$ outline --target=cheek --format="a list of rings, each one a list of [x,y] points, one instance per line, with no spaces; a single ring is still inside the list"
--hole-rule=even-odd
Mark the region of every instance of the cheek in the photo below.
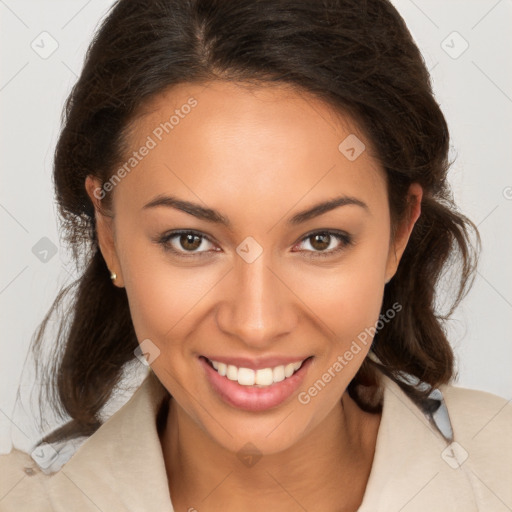
[[[385,270],[387,251],[383,250],[375,250],[361,255],[347,270],[342,286],[341,301],[341,309],[347,313],[339,319],[343,324],[343,319],[354,319],[348,322],[352,330],[352,335],[354,329],[359,330],[357,334],[375,323],[381,308],[384,287],[383,276]]]
[[[344,275],[344,286],[346,291],[343,295],[344,307],[353,314],[354,318],[358,319],[358,328],[363,330],[376,322],[380,311],[383,297],[385,276],[389,252],[389,228],[384,224],[376,227],[367,239],[354,253]]]
[[[202,300],[214,287],[221,277],[220,269],[215,270],[213,265],[191,267],[181,266],[167,256],[164,250],[148,241],[127,236],[123,240],[120,236],[120,258],[133,325],[139,341],[148,338],[154,341],[161,350],[167,350],[174,340],[178,340],[185,336],[190,328],[191,319],[198,323],[197,312],[201,311]],[[123,246],[131,249],[123,251]]]
[[[326,336],[330,342],[318,345],[319,351],[316,365],[308,380],[304,385],[298,398],[301,404],[309,404],[303,414],[309,413],[314,420],[312,427],[328,414],[339,400],[346,388],[361,366],[370,348],[381,309],[384,288],[383,277],[388,251],[387,239],[377,237],[370,243],[359,246],[353,253],[329,273],[311,272],[310,278],[302,281],[305,287],[310,290],[308,306],[319,315],[323,324],[329,327]]]
[[[137,336],[140,342],[144,338],[159,339],[163,333],[170,330],[180,317],[184,315],[188,296],[184,289],[184,278],[180,280],[178,272],[172,270],[172,266],[165,264],[165,260],[158,247],[153,247],[153,244],[142,235],[138,236],[134,232],[120,227],[118,231],[117,247],[132,319]]]
[[[305,264],[288,272],[287,281],[295,284],[293,288],[309,310],[313,311],[316,316],[325,328],[326,336],[332,339],[335,337],[340,342],[331,346],[332,350],[341,350],[367,328],[375,325],[381,309],[384,287],[384,277],[388,252],[388,240],[385,234],[369,238],[350,249],[344,257],[329,267]]]

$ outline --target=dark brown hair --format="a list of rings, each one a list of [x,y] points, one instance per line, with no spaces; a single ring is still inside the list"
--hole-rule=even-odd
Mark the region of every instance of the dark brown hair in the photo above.
[[[390,208],[393,225],[405,215],[408,186],[415,181],[423,187],[422,214],[416,224],[396,274],[385,289],[382,312],[399,303],[403,309],[375,335],[372,349],[383,365],[367,358],[348,388],[352,397],[366,410],[377,410],[365,388],[376,384],[379,370],[394,379],[404,371],[435,387],[452,380],[454,373],[454,357],[442,325],[466,293],[473,278],[477,252],[470,235],[479,240],[475,226],[455,209],[447,182],[449,139],[447,123],[433,95],[429,74],[420,52],[400,15],[388,0],[119,0],[114,4],[93,38],[80,76],[66,102],[62,128],[55,153],[54,181],[64,237],[83,273],[79,279],[61,291],[36,334],[33,348],[36,353],[50,317],[68,293],[74,297],[71,306],[61,321],[52,364],[44,377],[56,411],[70,421],[40,441],[52,442],[92,434],[101,424],[99,412],[111,395],[138,344],[132,323],[125,289],[114,287],[98,245],[93,206],[85,190],[86,175],[95,175],[105,183],[123,160],[129,128],[143,105],[175,84],[219,80],[266,85],[279,82],[324,100],[336,112],[352,116],[371,143],[387,175]],[[436,287],[447,269],[456,270],[453,303],[444,316],[436,309]],[[422,394],[411,386],[400,384],[412,397]],[[108,193],[101,205],[108,210],[111,197]]]

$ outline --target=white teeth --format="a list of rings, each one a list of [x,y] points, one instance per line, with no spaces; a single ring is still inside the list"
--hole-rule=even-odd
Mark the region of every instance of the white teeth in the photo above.
[[[216,368],[218,372],[221,376],[226,376],[227,370],[227,365],[224,363],[217,363],[218,365],[218,369]]]
[[[276,382],[280,382],[284,380],[285,379],[285,375],[284,366],[282,365],[278,366],[273,369],[273,381]]]
[[[239,368],[238,371],[238,383],[241,385],[250,386],[254,385],[255,381],[255,371],[251,369],[245,368]]]
[[[239,368],[233,365],[226,365],[225,363],[214,361],[210,361],[215,370],[222,376],[224,376],[233,381],[237,381],[240,385],[249,386],[266,387],[290,377],[302,366],[303,361],[299,361],[285,365],[277,366],[273,368],[267,368],[255,370],[248,368]]]
[[[227,368],[226,376],[229,380],[236,381],[238,380],[238,369],[237,367],[232,365],[228,365]]]
[[[270,385],[274,382],[273,379],[273,372],[272,368],[267,368],[263,369],[260,369],[256,371],[255,383],[259,385],[265,386],[269,386]]]
[[[286,378],[290,377],[294,372],[294,365],[292,362],[284,367],[284,373]]]

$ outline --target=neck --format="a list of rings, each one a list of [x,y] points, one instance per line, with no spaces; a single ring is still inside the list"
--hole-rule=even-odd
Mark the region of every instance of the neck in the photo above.
[[[205,512],[244,510],[248,512],[266,509],[271,502],[274,510],[292,510],[355,511],[361,503],[371,468],[380,419],[380,415],[363,412],[345,391],[341,401],[317,427],[289,449],[276,454],[266,455],[255,462],[250,460],[244,465],[234,454],[218,444],[210,437],[171,399],[165,428],[161,436],[161,440],[174,510],[198,510]]]

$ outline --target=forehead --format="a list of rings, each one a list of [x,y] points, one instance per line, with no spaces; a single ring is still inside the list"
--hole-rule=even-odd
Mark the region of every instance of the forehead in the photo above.
[[[132,208],[140,208],[154,196],[166,192],[196,201],[200,198],[221,211],[227,198],[236,206],[233,192],[241,206],[260,202],[263,209],[266,202],[284,204],[289,208],[300,200],[305,205],[341,192],[353,196],[360,195],[365,202],[372,202],[386,197],[384,172],[372,154],[370,143],[353,120],[334,111],[332,107],[313,96],[295,91],[285,85],[251,87],[227,82],[211,82],[207,84],[180,84],[157,96],[145,106],[131,125],[128,140],[130,149],[124,162],[127,172],[114,191],[114,205],[124,197]]]

